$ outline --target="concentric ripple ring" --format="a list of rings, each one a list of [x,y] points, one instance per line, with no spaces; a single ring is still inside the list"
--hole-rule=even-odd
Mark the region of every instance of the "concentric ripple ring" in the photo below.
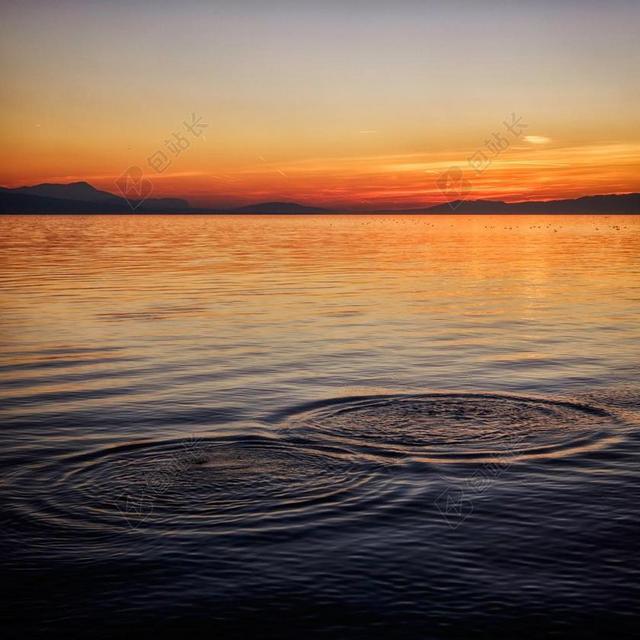
[[[567,400],[480,393],[425,393],[409,395],[396,394],[340,398],[306,405],[274,418],[287,437],[304,437],[349,448],[364,455],[411,457],[417,460],[438,463],[488,462],[507,457],[515,461],[549,458],[560,458],[606,447],[620,438],[622,422],[613,411],[600,406]]]
[[[364,464],[337,448],[288,443],[278,438],[243,434],[236,436],[211,436],[193,439],[140,441],[55,457],[26,470],[17,469],[6,477],[13,487],[12,509],[24,522],[55,529],[57,534],[61,531],[121,531],[198,536],[227,535],[275,535],[279,532],[289,533],[311,527],[316,528],[337,518],[344,521],[382,507],[398,490],[380,470],[380,465]]]

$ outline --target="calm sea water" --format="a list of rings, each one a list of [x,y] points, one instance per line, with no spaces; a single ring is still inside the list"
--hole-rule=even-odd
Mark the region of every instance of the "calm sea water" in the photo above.
[[[640,217],[448,216],[147,216],[2,217],[0,346],[2,575],[6,590],[4,630],[23,637],[40,632],[109,636],[127,629],[139,636],[170,630],[217,638],[526,637],[600,636],[637,630],[639,593],[640,431]]]

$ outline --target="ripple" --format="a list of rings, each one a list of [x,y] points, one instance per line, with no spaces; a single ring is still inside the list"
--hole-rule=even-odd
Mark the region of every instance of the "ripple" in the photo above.
[[[3,487],[10,489],[2,511],[19,520],[17,530],[31,524],[43,532],[53,528],[70,542],[81,531],[102,535],[121,532],[182,536],[228,536],[236,540],[251,536],[289,536],[330,527],[342,529],[361,525],[365,518],[379,519],[427,504],[443,473],[427,473],[429,465],[469,465],[503,461],[516,462],[566,458],[572,465],[583,454],[605,456],[604,449],[624,438],[627,425],[618,412],[594,403],[496,394],[450,393],[363,396],[333,399],[297,407],[275,416],[276,429],[244,433],[223,432],[192,439],[151,439],[44,457],[7,468]]]
[[[622,386],[607,388],[586,393],[580,396],[580,400],[588,403],[593,402],[602,405],[614,407],[619,410],[619,409],[636,414],[640,414],[640,389],[635,386]]]
[[[455,393],[427,393],[412,395],[378,395],[335,399],[304,406],[276,417],[287,437],[303,436],[331,442],[368,455],[411,457],[420,461],[440,463],[491,462],[507,457],[514,462],[543,458],[558,458],[603,448],[621,438],[615,426],[622,426],[619,417],[611,411],[596,405],[564,400],[491,394]]]
[[[276,438],[251,435],[239,437],[226,436],[179,440],[155,440],[102,448],[86,453],[61,456],[9,475],[12,491],[13,510],[30,522],[72,532],[81,529],[103,533],[121,530],[197,535],[288,534],[338,521],[345,523],[357,516],[376,512],[396,500],[400,487],[395,487],[380,465],[366,465],[352,460],[348,452],[337,448],[287,443]]]

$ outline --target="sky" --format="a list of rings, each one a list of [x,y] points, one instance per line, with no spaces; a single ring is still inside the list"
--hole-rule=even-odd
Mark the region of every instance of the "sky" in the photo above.
[[[47,182],[87,181],[97,187],[116,192],[119,178],[137,167],[152,183],[154,196],[180,196],[199,206],[226,206],[278,200],[349,209],[412,207],[464,197],[515,200],[564,198],[592,194],[640,191],[640,1],[540,0],[531,2],[499,0],[343,0],[93,1],[0,1],[0,133],[3,144],[0,185],[11,187]]]

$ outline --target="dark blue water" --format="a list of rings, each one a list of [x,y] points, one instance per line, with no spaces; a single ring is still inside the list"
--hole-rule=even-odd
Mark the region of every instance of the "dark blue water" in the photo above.
[[[151,636],[164,631],[219,638],[512,638],[633,636],[638,626],[640,478],[639,218],[449,217],[130,217],[17,217],[3,218],[0,376],[2,433],[0,498],[4,629],[10,636]]]

